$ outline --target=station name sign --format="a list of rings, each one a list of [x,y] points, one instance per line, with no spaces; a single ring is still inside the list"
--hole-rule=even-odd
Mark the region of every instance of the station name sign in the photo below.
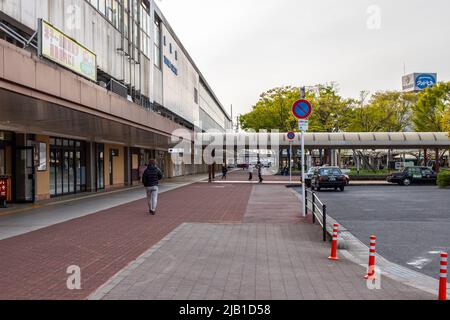
[[[41,18],[39,21],[39,55],[56,63],[84,77],[93,81],[97,81],[97,58],[94,53]]]

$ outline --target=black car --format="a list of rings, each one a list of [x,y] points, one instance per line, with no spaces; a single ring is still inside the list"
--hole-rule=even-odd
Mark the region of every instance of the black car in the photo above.
[[[311,178],[313,177],[314,173],[320,167],[311,167],[305,175],[305,186],[308,188],[312,187],[311,186]]]
[[[322,189],[329,188],[333,188],[336,190],[341,189],[339,190],[344,191],[347,184],[347,178],[338,167],[322,167],[316,169],[311,179],[311,186],[312,190],[320,191]]]
[[[397,183],[401,185],[408,186],[412,184],[436,184],[437,178],[437,173],[431,169],[427,167],[406,167],[403,171],[396,173],[391,174],[387,177],[387,181],[391,183]]]

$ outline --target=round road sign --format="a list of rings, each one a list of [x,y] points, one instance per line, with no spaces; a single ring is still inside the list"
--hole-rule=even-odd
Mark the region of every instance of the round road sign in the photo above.
[[[294,103],[292,108],[293,114],[296,118],[301,119],[307,119],[311,116],[312,112],[312,106],[310,102],[306,100],[299,100]]]
[[[294,132],[291,132],[287,133],[287,138],[290,140],[294,140],[295,138],[295,133]]]

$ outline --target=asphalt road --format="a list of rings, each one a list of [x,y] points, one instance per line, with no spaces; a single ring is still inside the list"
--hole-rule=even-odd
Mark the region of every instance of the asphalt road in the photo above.
[[[450,253],[450,190],[439,189],[435,186],[413,186],[407,187],[392,185],[394,186],[376,186],[368,187],[358,186],[348,187],[345,192],[325,191],[319,192],[318,196],[327,204],[328,213],[360,240],[368,245],[370,235],[375,234],[377,238],[377,252],[389,260],[433,277],[438,278],[439,272],[439,255],[442,250]]]

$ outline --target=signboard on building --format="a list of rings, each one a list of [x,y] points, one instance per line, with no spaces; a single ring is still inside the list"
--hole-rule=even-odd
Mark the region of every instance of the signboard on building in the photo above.
[[[417,92],[425,89],[425,88],[434,86],[437,82],[437,73],[414,73],[404,76],[402,79],[402,85],[403,91],[408,92]]]
[[[97,58],[95,54],[44,20],[40,19],[39,22],[39,55],[73,71],[84,77],[97,82]]]

